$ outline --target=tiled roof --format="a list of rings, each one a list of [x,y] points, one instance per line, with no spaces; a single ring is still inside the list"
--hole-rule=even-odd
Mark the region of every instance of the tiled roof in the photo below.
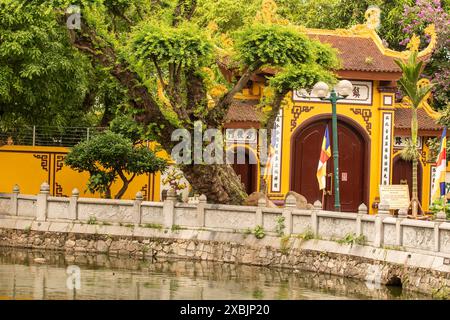
[[[363,37],[353,36],[352,37],[335,35],[307,34],[310,38],[319,40],[320,42],[329,44],[333,47],[338,50],[342,62],[342,66],[341,70],[379,72],[401,72],[400,68],[395,63],[393,57],[383,55],[383,54],[372,39]]]
[[[438,131],[443,129],[443,127],[437,124],[435,120],[423,109],[419,108],[417,111],[418,122],[419,124],[419,129],[424,130],[434,130]],[[399,108],[395,110],[395,128],[402,129],[411,129],[411,122],[412,114],[411,109],[407,108]]]
[[[229,108],[227,115],[226,122],[239,121],[243,122],[247,121],[250,122],[259,122],[262,120],[263,116],[262,112],[257,109],[256,105],[258,102],[258,100],[251,101],[253,100],[234,100]]]

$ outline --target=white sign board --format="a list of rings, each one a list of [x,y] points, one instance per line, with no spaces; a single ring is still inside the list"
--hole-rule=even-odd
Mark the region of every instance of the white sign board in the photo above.
[[[400,185],[379,185],[380,197],[380,202],[387,202],[390,209],[404,209],[408,208],[410,204],[410,200],[409,189],[408,185]]]

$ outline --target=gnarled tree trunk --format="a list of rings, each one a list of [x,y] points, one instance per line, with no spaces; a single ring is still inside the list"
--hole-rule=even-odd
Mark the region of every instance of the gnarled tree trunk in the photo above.
[[[195,193],[201,194],[205,194],[209,202],[217,203],[240,204],[244,201],[247,195],[243,186],[239,178],[231,166],[226,164],[217,164],[203,165],[198,164],[194,165],[184,165],[180,168],[183,172],[186,178],[190,183]]]

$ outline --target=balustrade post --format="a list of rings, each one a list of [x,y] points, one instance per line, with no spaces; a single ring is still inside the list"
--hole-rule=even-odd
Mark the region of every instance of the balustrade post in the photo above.
[[[170,189],[167,193],[167,197],[163,203],[163,207],[164,225],[167,228],[172,228],[172,227],[174,223],[174,210],[176,199],[176,193],[174,189]]]
[[[73,220],[74,221],[78,220],[78,206],[79,190],[76,188],[75,187],[72,191],[72,193],[69,202],[69,220]]]
[[[48,183],[47,182],[43,182],[40,187],[40,191],[38,195],[37,194],[36,213],[36,220],[39,221],[46,221],[47,216],[48,204],[48,199],[50,188]]]
[[[367,215],[368,211],[368,210],[367,206],[363,203],[358,207],[358,211],[356,219],[356,236],[360,236],[362,233],[362,215]]]
[[[379,247],[383,246],[384,240],[384,228],[383,221],[385,217],[389,216],[389,205],[386,201],[381,201],[379,205],[378,213],[375,218],[375,237],[374,246]]]
[[[142,220],[141,207],[143,199],[143,195],[141,191],[138,191],[136,194],[133,206],[133,223],[140,225]]]
[[[266,207],[266,201],[265,197],[260,197],[258,200],[258,207],[256,208],[255,217],[255,226],[259,226],[257,225],[263,226],[263,210],[262,208]]]
[[[401,224],[403,220],[407,218],[408,213],[408,209],[406,208],[402,208],[404,209],[399,209],[397,218],[396,223],[396,245],[398,246],[402,246],[403,244],[403,228]]]
[[[313,205],[314,207],[312,211],[311,212],[311,227],[313,232],[315,236],[318,236],[319,230],[319,224],[318,217],[317,213],[322,210],[322,204],[319,200],[315,201]]]
[[[207,202],[207,198],[203,193],[198,199],[197,209],[198,227],[203,228],[205,225],[205,206]]]
[[[9,214],[16,216],[18,215],[18,197],[20,192],[20,188],[17,184],[15,185],[14,185],[12,194],[11,195],[11,199],[10,210]]]
[[[297,206],[297,201],[294,195],[291,194],[286,197],[285,204],[285,209],[284,209],[282,214],[285,219],[284,218],[285,226],[286,230],[287,230],[286,234],[289,235],[292,233],[293,226],[292,219],[292,212]]]

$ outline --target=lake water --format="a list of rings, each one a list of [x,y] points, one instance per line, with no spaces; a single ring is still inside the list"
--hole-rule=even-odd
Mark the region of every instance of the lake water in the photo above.
[[[61,253],[0,248],[0,299],[165,299],[222,300],[235,299],[293,299],[297,300],[310,299],[428,299],[428,296],[406,291],[400,288],[382,286],[378,288],[362,281],[308,272],[220,263],[179,260],[157,260],[153,261],[103,255],[69,255]],[[79,277],[72,277],[66,272],[69,265],[78,274],[79,269]]]

